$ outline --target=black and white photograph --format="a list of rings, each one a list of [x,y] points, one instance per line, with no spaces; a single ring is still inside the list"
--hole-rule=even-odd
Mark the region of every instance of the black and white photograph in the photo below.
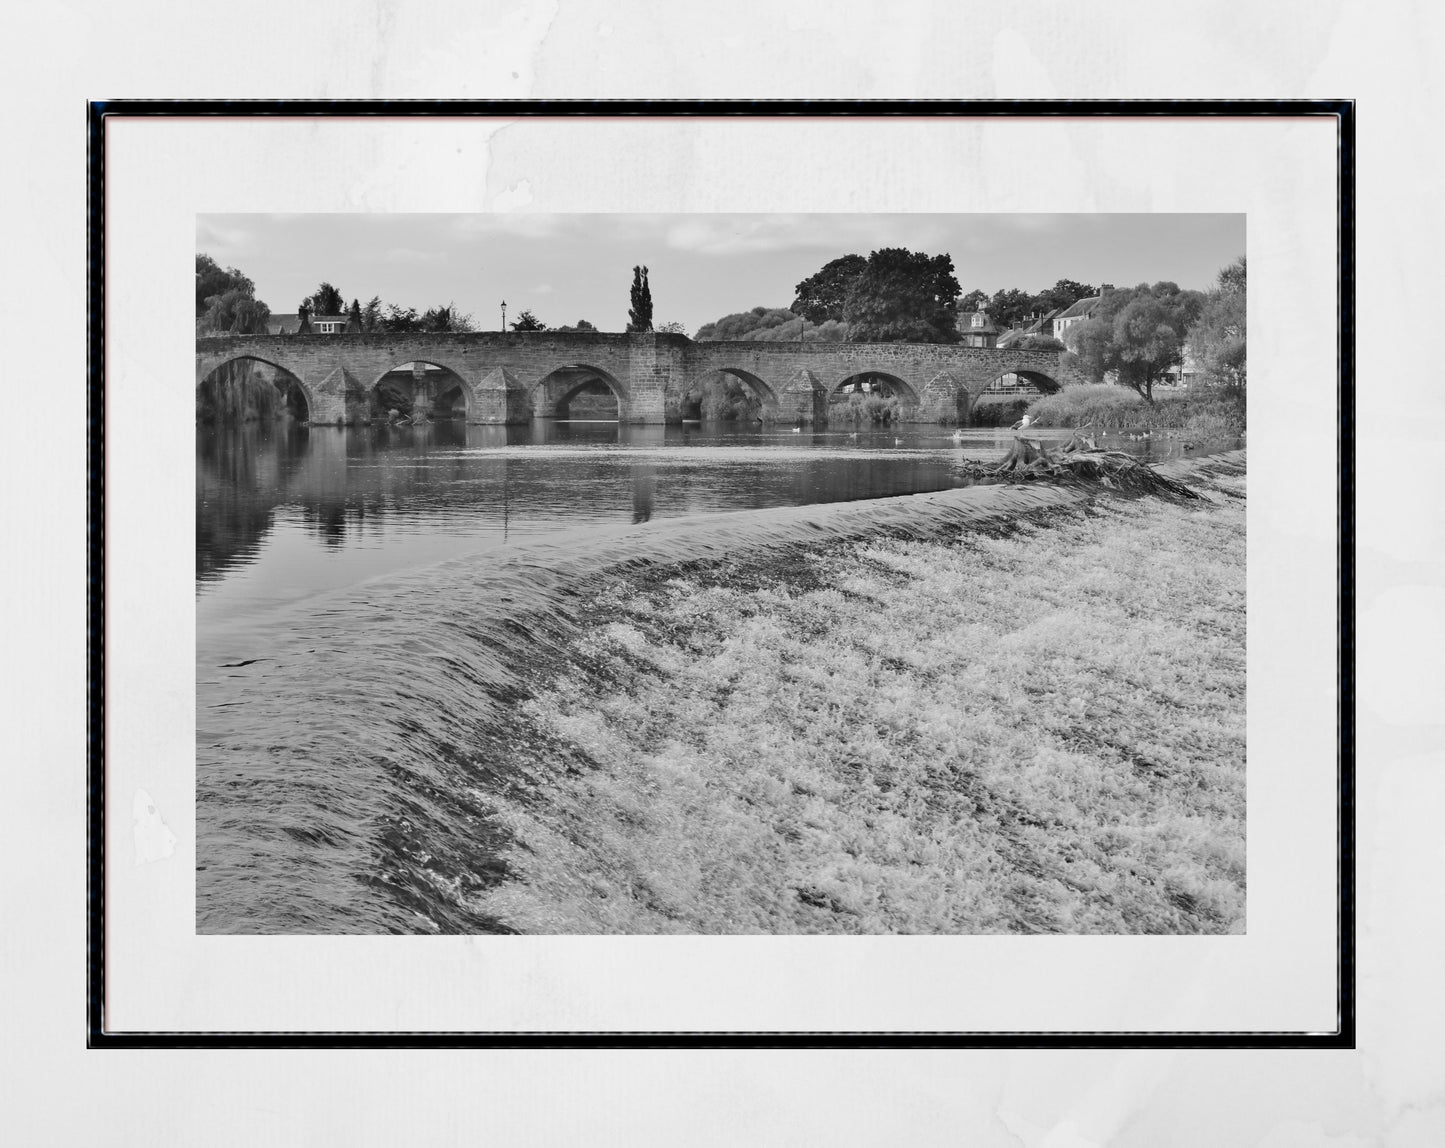
[[[1246,573],[1247,251],[1244,213],[348,213],[200,213],[195,219],[195,930],[201,934],[939,934],[1238,935],[1247,932]]]
[[[1445,1142],[1438,896],[1445,557],[1431,494],[1444,406],[1427,344],[1440,260],[1437,69],[1445,14],[1419,3],[1043,6],[489,3],[257,5],[233,12],[79,1],[14,13],[3,187],[11,415],[6,452],[5,735],[5,1132],[17,1144],[554,1145],[1425,1148]]]

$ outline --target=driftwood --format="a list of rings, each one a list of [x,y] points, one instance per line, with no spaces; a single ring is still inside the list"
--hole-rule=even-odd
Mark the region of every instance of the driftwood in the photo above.
[[[1012,479],[1042,479],[1058,481],[1087,481],[1130,492],[1156,494],[1188,499],[1199,498],[1197,494],[1182,484],[1160,475],[1145,463],[1123,452],[1101,449],[1087,427],[1077,429],[1070,440],[1057,449],[1046,448],[1040,440],[1016,435],[1010,452],[991,474]]]

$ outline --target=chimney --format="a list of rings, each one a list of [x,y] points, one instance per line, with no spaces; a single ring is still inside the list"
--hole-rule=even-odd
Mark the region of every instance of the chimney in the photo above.
[[[1100,296],[1101,298],[1111,293],[1114,289],[1114,285],[1110,284],[1102,284],[1100,288]]]

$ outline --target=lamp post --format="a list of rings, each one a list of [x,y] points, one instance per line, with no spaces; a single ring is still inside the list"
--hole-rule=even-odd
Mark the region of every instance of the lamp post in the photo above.
[[[505,301],[501,301],[501,311],[502,323],[501,330],[505,333],[506,327],[506,305]]]

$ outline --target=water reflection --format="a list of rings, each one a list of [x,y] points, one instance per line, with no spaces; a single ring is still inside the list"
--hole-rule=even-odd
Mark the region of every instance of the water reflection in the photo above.
[[[199,429],[197,440],[197,581],[206,610],[228,615],[227,596],[250,606],[475,552],[526,535],[719,511],[873,498],[968,484],[964,463],[1001,458],[1013,438],[1008,431],[968,431],[960,444],[951,441],[951,427],[922,426],[882,429],[801,429],[726,423],[638,426],[539,419],[522,426],[470,426],[457,422],[309,429],[282,422]],[[1180,452],[1180,443],[1164,440],[1108,443],[1156,461]]]

